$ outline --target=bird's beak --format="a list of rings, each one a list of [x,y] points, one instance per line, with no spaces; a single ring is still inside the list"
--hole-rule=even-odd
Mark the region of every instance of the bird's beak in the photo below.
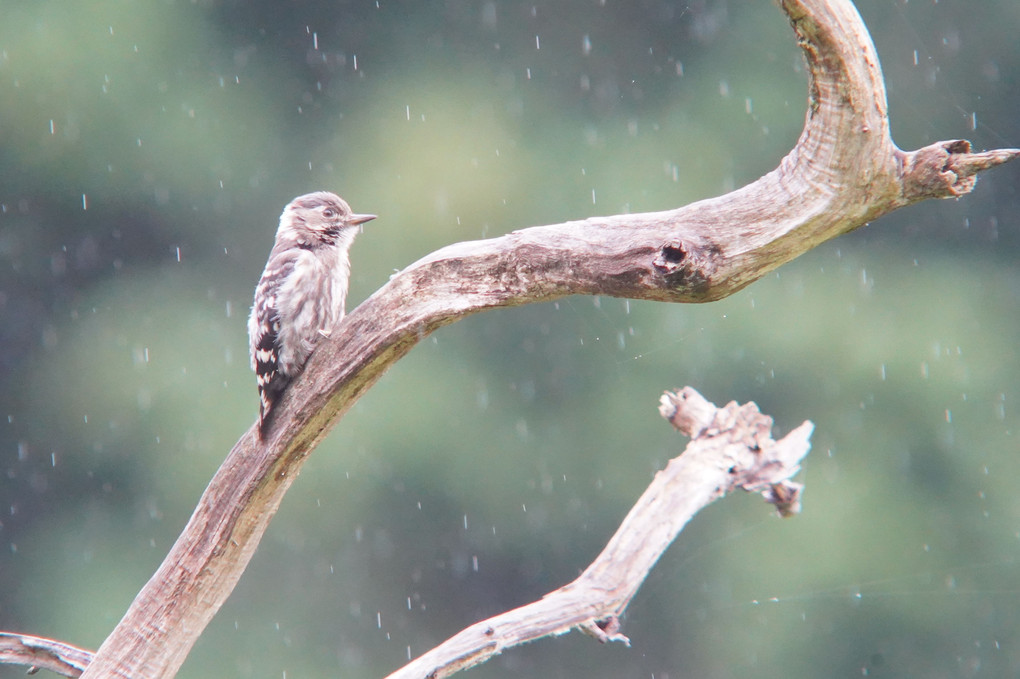
[[[373,214],[353,214],[349,220],[352,225],[359,225],[375,219],[378,217]]]

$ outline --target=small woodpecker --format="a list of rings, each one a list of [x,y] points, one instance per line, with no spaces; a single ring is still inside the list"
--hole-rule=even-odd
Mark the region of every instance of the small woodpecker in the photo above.
[[[301,370],[320,337],[327,337],[344,315],[350,275],[349,251],[361,225],[377,216],[369,214],[355,214],[344,200],[331,192],[315,192],[295,198],[284,208],[269,259],[255,291],[254,301],[248,323],[252,367],[255,371],[260,399],[259,435],[264,437],[270,413],[287,385]]]

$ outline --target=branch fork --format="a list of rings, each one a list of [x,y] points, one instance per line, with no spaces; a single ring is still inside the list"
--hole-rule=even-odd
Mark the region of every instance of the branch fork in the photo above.
[[[810,447],[809,440],[814,426],[806,421],[778,442],[771,438],[773,419],[761,413],[753,402],[742,405],[732,401],[722,408],[716,408],[690,386],[675,392],[667,392],[661,397],[659,411],[678,431],[692,438],[692,442],[700,440],[712,441],[711,445],[734,446],[737,453],[748,449],[755,454],[751,465],[735,463],[731,470],[734,486],[749,492],[760,492],[767,502],[774,505],[781,516],[788,517],[800,512],[800,499],[804,486],[789,479],[799,472],[799,461]],[[732,436],[740,436],[739,440],[733,440]]]

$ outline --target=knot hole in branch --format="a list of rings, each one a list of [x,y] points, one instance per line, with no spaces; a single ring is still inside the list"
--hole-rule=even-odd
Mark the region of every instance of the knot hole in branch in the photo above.
[[[667,275],[674,273],[681,268],[688,258],[688,253],[682,242],[678,241],[673,241],[663,245],[658,254],[653,262],[654,266],[663,273]]]
[[[689,293],[695,294],[706,288],[709,278],[710,262],[719,251],[713,248],[702,249],[679,240],[671,240],[662,245],[652,263],[656,273],[664,278],[665,286],[676,290],[682,289]]]

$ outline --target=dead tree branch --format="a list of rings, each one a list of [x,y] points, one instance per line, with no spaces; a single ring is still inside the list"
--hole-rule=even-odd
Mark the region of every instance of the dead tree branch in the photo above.
[[[798,510],[801,486],[788,480],[799,471],[799,464],[810,448],[809,438],[814,425],[807,421],[777,442],[771,438],[772,418],[761,414],[754,402],[741,406],[733,402],[720,409],[689,387],[677,392],[668,392],[661,398],[660,413],[683,433],[692,437],[685,450],[657,474],[604,549],[576,580],[532,603],[474,624],[392,674],[386,679],[439,679],[476,665],[512,647],[544,637],[563,634],[577,628],[603,642],[613,641],[630,642],[619,630],[619,617],[663,553],[697,511],[737,488],[761,493],[786,517]]]
[[[910,153],[899,150],[890,139],[884,86],[875,48],[851,0],[780,0],[805,55],[810,73],[808,110],[801,138],[775,171],[732,193],[665,212],[603,217],[525,229],[495,239],[457,244],[441,249],[406,268],[349,315],[317,351],[280,405],[276,424],[263,445],[250,429],[238,442],[212,480],[180,538],[97,653],[84,677],[172,678],[199,636],[233,589],[304,460],[353,403],[399,358],[426,335],[473,312],[584,293],[673,302],[701,302],[721,299],[825,241],[852,230],[895,209],[926,198],[958,196],[972,189],[976,172],[1016,158],[1020,151],[1012,149],[972,154],[966,141],[941,142]]]
[[[90,651],[51,639],[11,633],[0,632],[0,664],[15,664],[28,666],[30,675],[42,668],[66,677],[78,677],[90,663],[94,654]]]

